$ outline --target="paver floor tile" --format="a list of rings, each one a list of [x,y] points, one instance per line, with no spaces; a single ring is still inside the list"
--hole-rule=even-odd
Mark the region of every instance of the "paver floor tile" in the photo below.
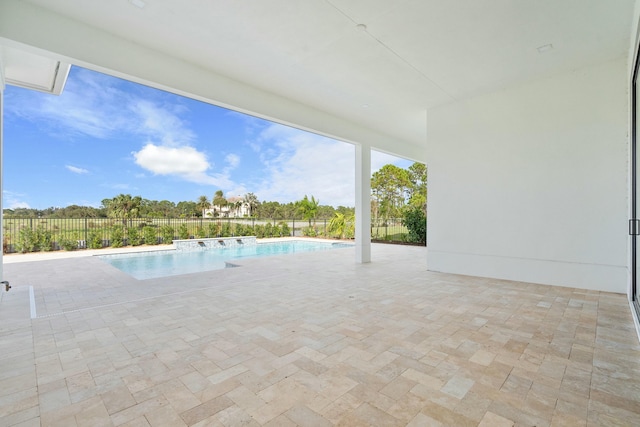
[[[4,265],[6,274],[14,288],[0,300],[0,425],[45,426],[272,426],[497,426],[581,426],[640,425],[640,347],[625,295],[429,272],[424,248],[374,245],[372,264],[354,264],[352,249],[241,261],[240,268],[138,281],[95,258],[75,258]],[[38,317],[31,319],[28,287],[33,286]]]

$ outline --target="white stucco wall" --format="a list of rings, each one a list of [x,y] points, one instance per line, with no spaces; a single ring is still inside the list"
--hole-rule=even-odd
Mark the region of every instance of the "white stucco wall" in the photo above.
[[[628,163],[627,60],[621,59],[540,80],[521,86],[436,108],[428,111],[428,165],[429,169],[428,244],[430,270],[627,293],[627,183]]]

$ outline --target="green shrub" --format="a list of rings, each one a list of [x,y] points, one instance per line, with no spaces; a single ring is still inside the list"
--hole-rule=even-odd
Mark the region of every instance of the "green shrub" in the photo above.
[[[78,249],[78,244],[77,240],[73,238],[63,237],[59,242],[60,247],[67,251],[74,251],[74,250]]]
[[[255,234],[257,238],[264,238],[265,236],[265,228],[263,225],[259,224],[258,224],[254,226],[254,228]]]
[[[16,243],[16,250],[22,253],[33,252],[37,249],[39,245],[37,233],[29,227],[24,227],[19,230],[18,237]]]
[[[20,229],[18,235],[16,243],[16,251],[23,253],[41,251],[51,251],[53,248],[53,241],[51,232],[40,225],[36,230],[26,227]]]
[[[36,230],[36,234],[38,250],[45,251],[49,251],[53,250],[53,240],[51,232],[40,225]]]
[[[244,236],[245,230],[245,228],[243,224],[235,224],[235,227],[233,233],[236,236]]]
[[[344,238],[349,239],[354,239],[355,237],[355,225],[352,225],[351,227],[347,229],[344,235]]]
[[[127,230],[128,241],[130,245],[135,246],[139,246],[142,242],[142,236],[141,236],[138,228],[134,226],[133,227],[129,227]]]
[[[189,231],[187,226],[185,223],[181,223],[178,229],[178,237],[183,240],[185,239],[189,239]]]
[[[221,237],[230,237],[232,233],[231,230],[231,226],[229,222],[225,222],[227,223],[222,224],[221,233]]]
[[[199,226],[196,228],[196,232],[195,234],[197,238],[205,238],[206,236],[206,232],[204,228],[205,227]]]
[[[313,227],[307,226],[309,227],[304,227],[302,231],[303,231],[303,235],[309,237],[317,237],[318,234],[315,228]]]
[[[173,227],[169,225],[163,225],[160,229],[160,233],[162,237],[162,242],[165,244],[170,244],[173,242],[174,234],[175,231]]]
[[[282,236],[287,237],[291,235],[291,231],[289,226],[287,222],[283,221],[282,220],[279,224],[280,232],[280,236]]]
[[[219,235],[220,229],[218,224],[214,222],[210,222],[208,225],[208,236],[211,237],[216,237]]]
[[[404,210],[402,222],[408,229],[408,234],[407,239],[409,242],[426,243],[426,216],[422,208],[413,206]]]
[[[111,247],[116,248],[121,248],[124,244],[124,229],[122,225],[116,224],[111,227],[110,239],[110,243]]]
[[[100,249],[103,247],[102,234],[99,230],[93,229],[89,231],[88,236],[87,246],[91,249]]]
[[[156,228],[152,226],[148,225],[142,229],[145,244],[150,245],[156,245],[158,242],[156,230]]]

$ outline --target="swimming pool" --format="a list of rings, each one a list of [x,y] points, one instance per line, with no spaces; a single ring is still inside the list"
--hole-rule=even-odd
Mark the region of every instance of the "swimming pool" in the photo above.
[[[320,242],[300,240],[289,240],[289,241],[270,243],[259,243],[251,245],[232,247],[223,247],[197,251],[185,251],[173,250],[137,253],[105,255],[97,256],[102,260],[139,280],[215,270],[233,267],[233,260],[302,252],[319,251],[350,247],[354,246],[347,243]]]

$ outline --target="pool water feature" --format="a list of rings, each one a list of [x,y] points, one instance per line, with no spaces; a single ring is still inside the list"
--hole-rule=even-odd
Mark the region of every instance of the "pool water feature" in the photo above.
[[[203,250],[209,250],[215,248],[219,248],[222,246],[229,246],[233,247],[241,245],[257,245],[256,236],[243,236],[241,237],[208,238],[196,239],[173,240],[173,245],[176,250],[184,251]]]
[[[232,261],[243,259],[295,253],[327,250],[350,247],[354,245],[346,243],[320,242],[301,240],[289,240],[289,241],[269,243],[258,243],[250,245],[222,246],[205,250],[191,251],[172,250],[136,253],[103,255],[97,257],[102,260],[139,280],[163,277],[235,267]]]

